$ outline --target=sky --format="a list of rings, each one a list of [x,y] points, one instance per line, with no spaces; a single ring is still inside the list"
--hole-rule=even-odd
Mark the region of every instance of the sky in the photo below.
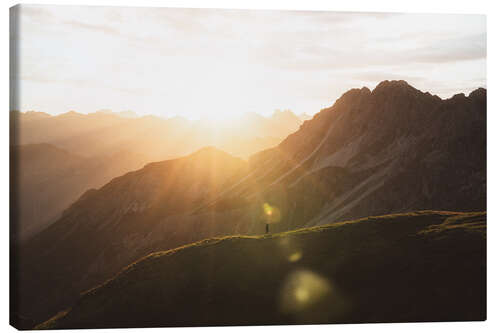
[[[305,112],[311,115],[330,105],[347,90],[365,86],[372,89],[382,80],[404,80],[418,89],[447,98],[462,92],[466,94],[479,87],[486,87],[486,19],[485,15],[376,13],[207,9],[143,8],[123,7],[22,5],[16,9],[18,17],[12,21],[11,37],[16,43],[11,79],[17,82],[18,97],[11,108],[23,111],[32,110],[58,114],[73,110],[84,113],[107,109],[118,112],[130,109],[140,115],[152,114],[165,117],[182,116],[191,119],[226,119],[249,111],[269,116],[277,109],[290,109],[298,114]]]

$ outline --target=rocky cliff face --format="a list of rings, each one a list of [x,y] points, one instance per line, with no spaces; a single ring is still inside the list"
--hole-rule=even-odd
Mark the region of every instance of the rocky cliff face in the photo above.
[[[349,90],[331,107],[323,110],[311,120],[304,122],[299,131],[291,135],[277,147],[254,155],[250,160],[252,176],[234,188],[227,196],[240,196],[276,205],[281,210],[282,222],[275,226],[275,230],[284,230],[300,226],[309,226],[358,217],[424,209],[434,209],[462,211],[481,211],[486,209],[486,89],[478,89],[467,96],[460,94],[446,100],[417,90],[403,81],[383,81],[372,91],[366,88]]]

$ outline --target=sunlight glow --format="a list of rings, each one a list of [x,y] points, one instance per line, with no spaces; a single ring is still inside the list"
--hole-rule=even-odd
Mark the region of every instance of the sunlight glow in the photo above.
[[[486,15],[348,13],[330,12],[284,11],[82,6],[43,6],[22,4],[20,11],[23,36],[20,40],[18,83],[23,96],[13,108],[23,111],[33,109],[54,114],[64,113],[73,108],[86,114],[106,107],[114,111],[133,110],[140,115],[153,114],[166,117],[177,115],[192,119],[217,117],[218,122],[249,111],[269,116],[275,108],[291,108],[297,115],[306,112],[312,114],[334,102],[342,93],[351,88],[366,86],[372,90],[380,80],[404,79],[419,89],[426,89],[445,98],[460,92],[466,93],[486,83]]]

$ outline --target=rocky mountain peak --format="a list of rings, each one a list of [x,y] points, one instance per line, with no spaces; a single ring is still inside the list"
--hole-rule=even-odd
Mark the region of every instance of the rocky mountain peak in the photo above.
[[[401,95],[411,93],[419,93],[423,94],[423,93],[410,85],[406,81],[402,80],[386,80],[379,83],[373,91],[372,93],[375,95],[385,95],[383,96],[392,95]]]
[[[486,89],[481,87],[482,88],[478,88],[470,93],[468,96],[469,98],[476,99],[482,99],[486,100],[486,97],[487,93]]]

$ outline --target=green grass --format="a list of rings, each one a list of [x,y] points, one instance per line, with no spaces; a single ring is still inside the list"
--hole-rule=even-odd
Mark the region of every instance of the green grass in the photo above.
[[[36,328],[86,328],[219,325],[337,323],[469,320],[484,320],[486,315],[486,213],[420,212],[372,217],[263,236],[232,236],[208,239],[167,251],[153,253],[126,267],[116,276],[103,284],[84,293],[72,309],[53,318]]]

